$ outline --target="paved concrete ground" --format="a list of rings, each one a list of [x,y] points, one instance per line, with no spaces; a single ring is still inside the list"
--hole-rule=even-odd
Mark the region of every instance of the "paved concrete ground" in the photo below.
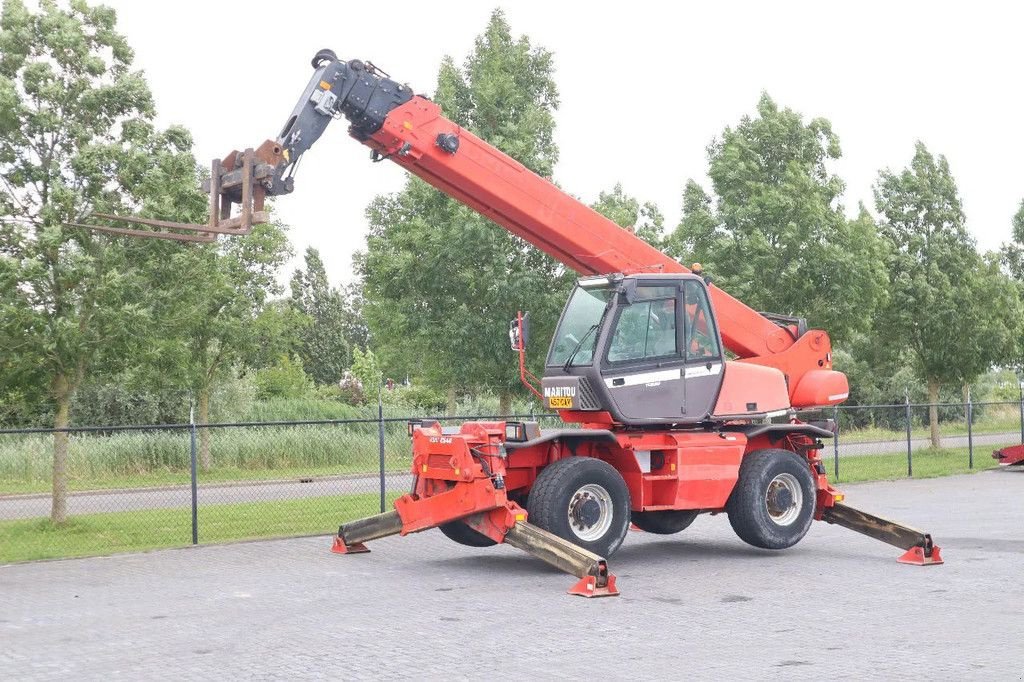
[[[921,677],[944,679],[1019,679],[1024,659],[1024,587],[1021,580],[1024,549],[1024,471],[1001,471],[966,476],[845,486],[850,504],[931,530],[945,551],[947,565],[921,568],[896,564],[896,550],[837,527],[816,524],[801,545],[780,554],[751,550],[733,536],[725,518],[702,517],[683,534],[668,538],[633,532],[611,562],[624,594],[618,598],[587,600],[562,594],[572,580],[507,546],[472,550],[453,544],[437,532],[376,541],[370,554],[338,557],[327,552],[328,538],[294,539],[0,567],[0,679],[105,678],[185,679],[254,678],[481,678],[485,677],[647,679],[713,678],[858,679]]]
[[[228,504],[289,499],[312,498],[343,494],[379,492],[379,477],[375,474],[362,477],[321,477],[309,482],[289,481],[275,481],[201,485],[199,489],[199,504]],[[152,489],[127,489],[73,493],[68,500],[69,513],[73,515],[158,508],[188,508],[191,504],[191,494],[189,485]],[[51,502],[49,493],[30,495],[0,496],[0,520],[45,517],[49,515]],[[843,458],[905,451],[905,441],[881,441],[876,442],[840,444],[840,471]],[[1015,443],[1020,440],[1019,433],[974,435],[975,457],[980,460],[989,458],[993,446]],[[389,492],[405,492],[410,488],[412,477],[406,473],[387,474],[386,487]],[[967,436],[945,436],[942,445],[951,448],[967,448]],[[915,439],[910,442],[914,451],[930,446],[928,439]],[[831,464],[834,451],[827,445],[821,455]]]

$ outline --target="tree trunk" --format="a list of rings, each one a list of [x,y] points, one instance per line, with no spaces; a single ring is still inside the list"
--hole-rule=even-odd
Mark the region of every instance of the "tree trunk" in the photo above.
[[[447,412],[447,416],[454,416],[457,409],[457,394],[455,386],[450,386],[447,391],[446,399],[447,403],[446,408]]]
[[[64,524],[67,519],[67,496],[68,492],[67,469],[69,442],[69,434],[65,432],[54,432],[53,451],[51,520],[52,524]],[[68,428],[70,420],[71,386],[64,372],[58,372],[53,381],[54,396],[57,403],[57,409],[54,421],[54,429]]]
[[[939,392],[940,385],[937,379],[928,379],[929,418],[931,447],[936,449],[941,447],[938,420],[938,412]]]
[[[512,410],[512,397],[510,393],[506,391],[502,391],[499,396],[499,415],[504,416],[510,415]]]
[[[212,463],[211,459],[209,430],[205,428],[198,428],[199,450],[198,457],[200,466],[203,471],[208,471]],[[209,424],[209,395],[210,391],[209,387],[204,387],[199,391],[198,402],[198,416],[197,423],[201,425]]]

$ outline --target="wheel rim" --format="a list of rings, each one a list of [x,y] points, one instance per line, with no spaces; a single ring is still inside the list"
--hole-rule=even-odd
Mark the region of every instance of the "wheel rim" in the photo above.
[[[611,526],[613,518],[613,506],[611,496],[605,488],[597,484],[586,484],[577,490],[571,498],[568,507],[568,517],[570,529],[579,538],[584,541],[596,541],[606,534]]]
[[[773,478],[768,487],[765,497],[765,502],[768,513],[774,523],[781,526],[789,526],[799,518],[803,503],[803,491],[796,477],[789,473],[782,473]]]

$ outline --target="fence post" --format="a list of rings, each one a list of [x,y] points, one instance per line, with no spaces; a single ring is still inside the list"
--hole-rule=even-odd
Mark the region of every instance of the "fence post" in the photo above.
[[[911,405],[908,392],[905,396],[906,437],[907,451],[907,477],[913,477],[912,458],[912,414]]]
[[[383,414],[382,392],[382,388],[378,386],[378,425],[379,447],[379,473],[380,495],[380,512],[385,513],[386,491],[385,466],[385,426]]]
[[[191,494],[191,522],[192,544],[197,546],[198,542],[198,519],[197,480],[197,432],[194,415],[194,402],[190,407],[190,413],[189,420],[190,426],[189,430],[190,434],[190,472]]]
[[[966,414],[967,418],[968,436],[969,465],[969,469],[973,469],[973,436],[972,432],[973,412],[973,405],[970,388],[968,387],[967,393]]]
[[[838,406],[834,406],[834,414],[833,418],[834,426],[833,446],[834,464],[834,478],[838,483],[839,477],[839,410]]]

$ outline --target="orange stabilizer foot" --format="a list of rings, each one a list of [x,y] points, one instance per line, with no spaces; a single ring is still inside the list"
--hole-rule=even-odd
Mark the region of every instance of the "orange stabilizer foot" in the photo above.
[[[335,536],[331,552],[338,554],[344,554],[363,553],[371,551],[362,543],[354,543],[348,546],[341,537]]]
[[[599,585],[598,578],[595,576],[589,575],[582,578],[571,588],[568,590],[568,594],[586,597],[590,598],[594,597],[617,596],[620,594],[616,586],[616,579],[614,575],[608,574],[605,580],[603,585]]]
[[[926,555],[924,548],[919,546],[911,548],[898,558],[898,562],[913,565],[936,565],[944,563],[941,554],[941,549],[937,546],[933,546],[930,555]]]

